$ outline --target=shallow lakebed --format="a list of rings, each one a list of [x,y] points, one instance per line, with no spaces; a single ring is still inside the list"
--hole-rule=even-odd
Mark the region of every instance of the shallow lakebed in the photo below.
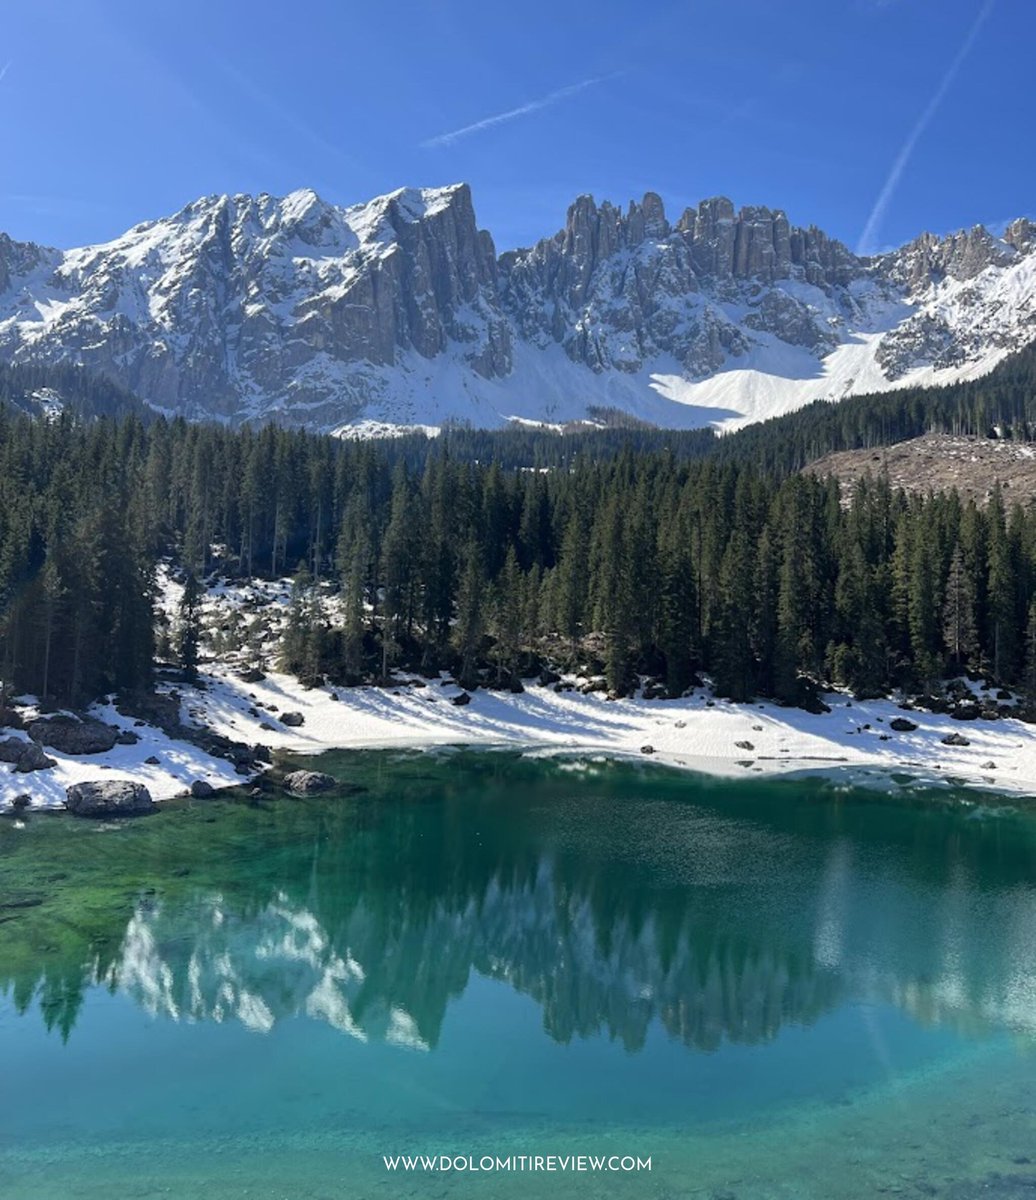
[[[360,752],[298,760],[338,776],[349,788],[311,799],[225,797],[170,805],[146,821],[98,823],[42,814],[0,822],[0,1196],[33,1198],[167,1195],[176,1197],[619,1196],[835,1199],[884,1195],[1021,1198],[1036,1189],[1036,816],[962,801],[950,789],[893,798],[826,780],[721,781],[640,763],[468,751]],[[383,1154],[484,1156],[601,1154],[652,1158],[650,1173],[387,1172]]]

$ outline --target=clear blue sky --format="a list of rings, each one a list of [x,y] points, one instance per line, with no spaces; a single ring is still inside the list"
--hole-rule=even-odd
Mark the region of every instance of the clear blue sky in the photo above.
[[[856,248],[866,230],[870,247],[897,244],[927,227],[939,232],[1036,211],[1036,88],[1032,87],[1034,0],[685,0],[681,3],[565,0],[392,2],[227,0],[0,0],[0,231],[62,247],[104,240],[145,219],[167,214],[202,193],[267,191],[278,195],[308,185],[333,202],[349,204],[401,186],[470,181],[480,223],[493,231],[500,249],[529,243],[560,228],[568,203],[580,192],[623,202],[650,189],[660,193],[672,215],[709,194],[783,207],[797,224],[816,223]]]

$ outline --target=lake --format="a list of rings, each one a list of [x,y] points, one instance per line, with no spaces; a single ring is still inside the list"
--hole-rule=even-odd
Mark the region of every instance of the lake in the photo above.
[[[336,753],[309,761],[346,783],[339,793],[304,800],[228,798],[172,804],[145,821],[92,823],[49,814],[0,820],[0,1197],[56,1197],[649,1197],[653,1200],[838,1200],[886,1195],[1018,1199],[1036,1195],[1036,815],[971,794],[893,783],[891,794],[858,790],[836,780],[724,782],[644,764],[488,752]],[[383,1156],[456,1157],[448,1171],[388,1171]],[[471,1169],[466,1163],[552,1155],[556,1170]],[[585,1154],[616,1163],[611,1172],[561,1170],[558,1161]],[[622,1170],[621,1160],[651,1160],[651,1169]]]

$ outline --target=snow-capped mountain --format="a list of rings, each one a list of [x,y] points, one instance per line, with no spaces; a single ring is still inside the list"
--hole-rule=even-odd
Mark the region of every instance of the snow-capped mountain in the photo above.
[[[816,228],[795,228],[783,212],[710,198],[670,223],[656,194],[624,210],[583,196],[570,207],[564,229],[534,246],[497,256],[491,236],[478,228],[468,186],[404,191],[341,209],[304,190],[281,199],[240,195],[202,198],[171,217],[136,226],[110,243],[62,252],[0,236],[0,357],[18,363],[78,363],[107,375],[161,410],[228,420],[269,418],[329,430],[467,421],[488,428],[513,420],[561,422],[616,408],[661,426],[730,428],[790,410],[815,399],[978,376],[1036,336],[1036,225],[1021,218],[997,238],[982,226],[942,239],[926,234],[894,253],[862,259]]]

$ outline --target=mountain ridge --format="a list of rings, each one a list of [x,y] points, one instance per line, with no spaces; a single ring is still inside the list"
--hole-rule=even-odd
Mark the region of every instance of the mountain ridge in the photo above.
[[[462,422],[489,428],[513,420],[552,423],[584,418],[606,406],[659,426],[735,428],[825,398],[975,377],[1036,337],[1036,225],[1020,217],[999,237],[981,226],[940,238],[925,233],[894,252],[861,258],[814,226],[793,226],[783,210],[708,198],[670,222],[656,193],[622,208],[581,195],[569,208],[563,229],[531,246],[497,254],[491,234],[478,228],[470,187],[464,183],[429,189],[402,188],[362,204],[339,208],[305,188],[279,198],[265,194],[201,197],[171,216],[141,223],[107,243],[64,251],[0,236],[0,357],[12,363],[76,363],[105,374],[161,411],[229,421],[272,419],[338,433]]]

